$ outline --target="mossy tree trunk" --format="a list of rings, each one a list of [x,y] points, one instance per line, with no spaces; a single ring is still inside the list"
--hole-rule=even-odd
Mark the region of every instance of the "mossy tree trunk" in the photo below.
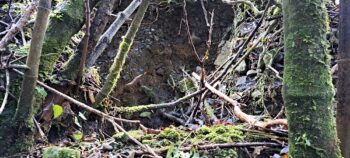
[[[326,34],[328,30],[328,22],[325,4],[326,0],[283,0],[284,30],[285,61],[283,96],[287,114],[289,127],[289,153],[292,158],[333,158],[340,157],[340,152],[338,145],[332,101],[334,96],[334,90],[329,69],[330,63],[330,57],[328,53],[328,43],[326,39]]]
[[[64,49],[68,44],[72,36],[76,34],[80,30],[84,23],[85,18],[84,14],[85,10],[84,4],[84,0],[71,0],[67,1],[61,2],[56,6],[56,9],[51,16],[50,21],[47,32],[45,36],[43,48],[43,53],[41,57],[40,69],[39,73],[39,77],[45,79],[50,76],[53,71],[57,61],[62,53]],[[97,4],[98,0],[90,0],[90,9]]]
[[[115,87],[117,83],[120,76],[120,74],[123,69],[123,65],[124,65],[127,54],[128,54],[133,43],[133,41],[139,28],[146,12],[149,4],[149,0],[142,0],[142,1],[134,18],[127,32],[119,46],[119,48],[117,56],[116,56],[107,76],[106,81],[101,90],[97,95],[96,98],[96,102],[93,104],[95,108],[96,107],[100,105],[102,103],[103,99],[107,97],[112,91]]]
[[[350,125],[348,121],[350,120],[350,44],[350,16],[349,18],[350,12],[350,0],[340,0],[340,15],[339,38],[339,47],[338,66],[339,70],[338,71],[337,100],[338,98],[337,113],[337,131],[339,136],[342,155],[345,158],[350,158]]]
[[[29,68],[25,73],[24,78],[22,83],[22,87],[18,105],[17,106],[15,115],[9,118],[7,122],[1,122],[3,123],[0,128],[0,143],[2,147],[0,149],[0,155],[8,155],[25,150],[32,146],[33,142],[34,129],[34,125],[32,120],[33,114],[33,107],[34,91],[36,86],[36,82],[38,77],[38,71],[44,36],[46,30],[50,12],[51,4],[51,0],[40,0],[39,2],[38,9],[31,42],[30,49],[26,63]]]

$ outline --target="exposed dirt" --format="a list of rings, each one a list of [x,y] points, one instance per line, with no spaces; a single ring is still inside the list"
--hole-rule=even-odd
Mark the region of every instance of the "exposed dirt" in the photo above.
[[[161,7],[154,4],[149,10],[138,33],[135,41],[126,61],[125,67],[121,75],[122,77],[118,83],[115,93],[112,95],[121,100],[116,106],[129,106],[168,101],[174,98],[176,95],[174,91],[167,81],[174,79],[175,83],[184,77],[181,69],[189,70],[193,71],[199,64],[193,51],[191,46],[188,41],[185,24],[181,22],[183,15],[183,9],[182,5],[174,5]],[[213,63],[217,55],[217,47],[224,35],[226,30],[232,24],[234,15],[232,7],[220,1],[209,2],[208,11],[214,10],[216,14],[220,12],[220,16],[214,16],[214,27],[212,36],[213,40],[212,49],[210,53],[210,59],[206,66],[207,70],[213,69]],[[208,36],[208,31],[201,6],[199,1],[194,3],[188,3],[187,9],[189,22],[191,31],[197,38],[194,42],[200,57],[202,57],[207,48],[206,43]],[[107,70],[113,61],[113,57],[117,50],[119,42],[114,42],[114,49],[110,49],[108,53],[101,58],[97,63],[100,67],[101,76],[105,77],[108,71]],[[163,127],[170,123],[159,117],[152,117],[152,120],[144,120],[143,123],[147,126],[154,128]],[[145,73],[138,83],[130,87],[125,87],[126,84],[132,81],[135,77]],[[157,98],[153,99],[148,96],[143,89],[143,85],[153,90]],[[122,34],[119,34],[115,41],[119,41]],[[127,28],[125,26],[123,34]]]

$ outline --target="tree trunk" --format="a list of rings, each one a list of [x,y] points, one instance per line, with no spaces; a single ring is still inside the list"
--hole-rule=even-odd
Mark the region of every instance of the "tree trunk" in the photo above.
[[[326,34],[328,30],[328,22],[325,4],[327,0],[283,0],[284,30],[285,61],[283,96],[287,114],[289,127],[289,154],[294,158],[317,158],[315,157],[333,158],[340,157],[340,151],[338,146],[332,102],[334,95],[334,89],[332,83],[329,67],[330,63],[330,56],[328,53],[328,43],[326,39]]]
[[[43,53],[41,57],[40,69],[39,73],[39,77],[45,79],[49,77],[53,71],[55,67],[56,63],[64,49],[68,44],[71,39],[71,37],[75,34],[80,30],[84,23],[85,17],[84,0],[72,0],[68,1],[62,2],[56,7],[57,11],[49,17],[51,18],[45,38],[43,48]],[[99,1],[97,0],[90,0],[90,9]]]
[[[96,107],[98,106],[102,103],[103,99],[107,97],[115,87],[120,76],[121,71],[123,70],[123,66],[125,62],[126,57],[133,43],[133,41],[140,26],[143,19],[144,15],[147,10],[149,4],[149,0],[142,0],[142,1],[136,14],[125,36],[119,46],[119,48],[117,56],[116,56],[107,76],[106,81],[101,90],[97,95],[96,98],[96,102],[92,105]]]
[[[350,158],[350,125],[348,122],[350,119],[350,44],[349,46],[350,40],[350,0],[340,0],[340,14],[339,37],[339,41],[338,72],[337,95],[338,102],[337,109],[337,129],[340,141],[340,146],[343,158]]]
[[[8,125],[2,125],[0,128],[0,144],[3,146],[0,150],[0,155],[8,155],[25,150],[32,146],[33,141],[34,129],[34,125],[32,120],[33,114],[33,102],[34,92],[36,85],[36,81],[38,77],[38,71],[44,36],[46,31],[50,12],[51,4],[51,0],[40,0],[39,2],[38,9],[31,42],[30,49],[26,63],[29,68],[25,73],[22,85],[22,89],[15,115],[13,119],[9,118],[9,121],[4,123]]]

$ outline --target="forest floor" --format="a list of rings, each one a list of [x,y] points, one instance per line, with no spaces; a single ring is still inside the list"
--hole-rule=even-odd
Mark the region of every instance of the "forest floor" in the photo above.
[[[153,152],[164,157],[219,157],[237,157],[260,158],[271,157],[275,158],[286,157],[288,150],[288,128],[286,124],[281,92],[283,71],[283,37],[282,14],[278,6],[269,7],[264,15],[266,3],[257,4],[258,13],[253,10],[241,5],[234,6],[220,1],[212,1],[206,6],[208,11],[215,13],[208,15],[209,26],[207,25],[200,2],[188,3],[186,8],[188,16],[186,21],[182,3],[173,3],[169,5],[151,5],[138,33],[130,53],[127,58],[118,86],[109,99],[103,103],[107,106],[102,110],[107,114],[127,120],[119,122],[124,131],[100,117],[75,107],[67,101],[61,102],[68,107],[59,118],[51,120],[46,135],[47,139],[41,139],[42,135],[37,136],[37,144],[30,153],[22,153],[34,157],[42,157],[44,150],[66,150],[58,147],[68,147],[76,150],[84,157],[129,157],[154,157]],[[115,38],[111,45],[106,52],[96,63],[100,77],[98,81],[88,78],[84,85],[80,94],[74,96],[84,102],[88,102],[94,99],[95,89],[99,89],[100,85],[90,83],[103,82],[112,63],[121,38],[127,29],[126,24]],[[332,68],[334,79],[336,79],[335,62],[337,51],[337,23],[338,7],[330,4],[327,9],[331,20],[329,38],[331,44]],[[163,108],[134,112],[120,112],[117,107],[134,107],[152,104],[160,105],[167,102],[172,103]],[[10,16],[1,16],[0,20],[5,24],[0,24],[0,32],[6,30]],[[13,44],[19,46],[23,45],[23,35],[17,35]],[[59,72],[62,64],[68,58],[66,53],[57,65],[57,69],[54,73]],[[0,14],[6,15],[5,3],[0,3]],[[193,51],[194,46],[200,59],[205,58],[203,67]],[[186,97],[204,88],[208,88],[193,97]],[[121,9],[129,4],[123,1],[120,5]],[[71,44],[67,52],[74,49],[74,44]],[[210,15],[214,15],[212,26],[210,22]],[[35,117],[40,123],[42,114]],[[77,35],[71,42],[81,39]],[[193,39],[193,43],[189,43],[189,38]],[[248,49],[241,49],[245,44]],[[206,86],[207,81],[213,86]],[[185,22],[189,23],[188,29]],[[48,127],[42,124],[42,128]]]

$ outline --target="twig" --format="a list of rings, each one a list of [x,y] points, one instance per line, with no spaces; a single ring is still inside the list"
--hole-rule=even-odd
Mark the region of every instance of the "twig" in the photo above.
[[[85,0],[85,8],[86,24],[85,22],[86,28],[86,33],[84,39],[83,37],[84,43],[83,49],[79,66],[79,69],[76,80],[77,84],[77,87],[79,87],[81,83],[83,75],[85,64],[88,52],[89,41],[90,33],[90,7],[89,0]]]
[[[5,94],[3,99],[2,104],[0,108],[0,114],[2,113],[5,107],[5,106],[7,103],[9,93],[10,77],[8,69],[5,70],[6,77],[6,81]]]
[[[205,7],[204,2],[203,0],[200,0],[201,5],[203,10],[204,16],[206,23],[207,27],[210,27],[210,22],[209,24],[208,18],[207,11]]]
[[[186,29],[189,41],[192,47],[194,53],[197,59],[201,64],[202,62],[199,56],[195,47],[192,39],[191,36],[190,28],[189,27],[188,16],[186,8],[186,0],[184,0],[183,3],[184,3],[183,8],[184,17],[184,21],[186,25]]]
[[[186,122],[185,121],[170,114],[165,112],[165,111],[162,110],[161,113],[163,116],[169,119],[178,123],[180,123],[180,124],[185,126],[186,124]]]

